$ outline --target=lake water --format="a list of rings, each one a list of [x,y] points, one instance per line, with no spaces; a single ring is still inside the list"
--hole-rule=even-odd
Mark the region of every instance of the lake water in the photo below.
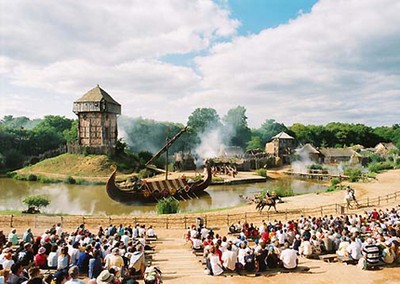
[[[48,197],[50,201],[50,205],[41,212],[52,213],[110,215],[155,214],[155,204],[142,204],[138,203],[128,204],[119,203],[109,198],[106,192],[104,185],[88,186],[64,184],[45,184],[37,182],[18,181],[7,178],[0,178],[0,210],[24,210],[26,208],[22,201],[26,196],[33,195],[44,195]],[[278,188],[298,194],[325,191],[326,185],[319,182],[315,182],[307,180],[300,180],[285,177],[281,179],[270,180],[266,182],[240,185],[217,185],[211,186],[206,190],[206,194],[200,198],[181,202],[181,211],[188,212],[237,206],[246,202],[239,195],[246,195],[248,196],[266,189],[272,190]]]

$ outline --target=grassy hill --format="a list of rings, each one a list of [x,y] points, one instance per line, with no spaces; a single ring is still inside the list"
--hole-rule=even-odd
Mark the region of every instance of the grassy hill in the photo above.
[[[61,181],[68,182],[68,179],[73,179],[77,181],[77,183],[85,183],[80,181],[96,182],[103,183],[107,180],[112,171],[112,166],[114,163],[105,155],[88,155],[88,156],[73,154],[65,154],[42,161],[32,166],[26,167],[15,172],[18,179],[38,180],[44,182],[54,182]]]

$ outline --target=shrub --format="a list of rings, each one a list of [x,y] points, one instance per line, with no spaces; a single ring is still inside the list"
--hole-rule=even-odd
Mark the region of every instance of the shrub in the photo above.
[[[263,168],[258,169],[256,171],[257,175],[264,177],[267,177],[267,170]]]
[[[345,174],[349,176],[349,181],[352,182],[357,182],[361,177],[362,176],[361,169],[357,168],[348,168],[345,170]]]
[[[49,178],[44,176],[43,176],[39,176],[38,178],[38,182],[39,181],[43,183],[58,183],[62,181],[58,179]]]
[[[336,187],[337,185],[341,183],[341,182],[339,178],[332,178],[331,181],[331,185]]]
[[[371,172],[378,173],[382,171],[383,170],[393,169],[394,168],[394,164],[390,162],[373,162],[375,163],[370,163],[368,166],[368,170]]]
[[[28,206],[28,210],[30,208],[38,209],[42,207],[47,207],[50,203],[50,202],[47,197],[41,196],[42,195],[38,195],[36,196],[28,196],[23,199],[22,202]]]
[[[176,200],[171,197],[167,197],[169,198],[162,199],[158,201],[156,206],[156,210],[158,214],[173,214],[178,212],[179,210],[180,205],[179,201]]]
[[[64,181],[64,183],[72,184],[76,184],[76,180],[71,176],[68,176]]]
[[[332,192],[336,190],[336,187],[332,186],[329,186],[326,190],[326,192]]]
[[[29,174],[27,177],[27,180],[30,181],[37,181],[37,176],[33,174]]]
[[[313,164],[307,167],[307,168],[311,170],[323,170],[323,169],[322,165],[317,164]]]

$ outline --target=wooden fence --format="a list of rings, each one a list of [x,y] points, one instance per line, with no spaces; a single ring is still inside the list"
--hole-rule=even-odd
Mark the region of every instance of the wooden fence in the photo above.
[[[22,216],[6,215],[0,215],[0,228],[6,227],[41,228],[50,228],[53,224],[60,223],[66,228],[74,228],[81,224],[85,224],[87,228],[93,229],[101,225],[106,227],[110,224],[118,225],[121,224],[125,225],[138,223],[143,224],[151,224],[157,228],[176,228],[183,229],[196,223],[200,217],[207,227],[215,228],[228,226],[238,221],[258,224],[263,220],[267,221],[274,220],[286,220],[297,218],[301,215],[308,216],[323,216],[329,214],[341,215],[346,214],[351,214],[354,209],[347,210],[345,203],[308,208],[286,209],[277,213],[270,211],[263,211],[262,214],[255,212],[248,212],[229,214],[214,214],[216,213],[163,215],[148,216],[144,215],[140,216],[76,216],[49,216],[27,215]],[[397,201],[400,196],[400,191],[389,194],[372,198],[366,198],[358,200],[360,205],[359,210],[365,209],[376,206],[382,206]]]

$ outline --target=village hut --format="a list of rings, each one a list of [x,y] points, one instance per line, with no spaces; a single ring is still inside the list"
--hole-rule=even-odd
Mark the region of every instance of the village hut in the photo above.
[[[319,163],[322,155],[321,155],[320,151],[319,151],[314,147],[310,144],[308,143],[303,146],[299,148],[295,151],[298,156],[299,156],[303,161],[304,159],[309,160],[315,163]]]
[[[352,149],[350,148],[320,148],[319,150],[322,156],[322,162],[326,164],[338,163],[343,162],[348,162],[352,164],[361,164],[362,162],[363,157],[358,153]]]
[[[398,148],[392,143],[386,143],[382,142],[378,144],[373,148],[375,149],[375,153],[382,156],[387,156],[391,150],[398,150]]]

